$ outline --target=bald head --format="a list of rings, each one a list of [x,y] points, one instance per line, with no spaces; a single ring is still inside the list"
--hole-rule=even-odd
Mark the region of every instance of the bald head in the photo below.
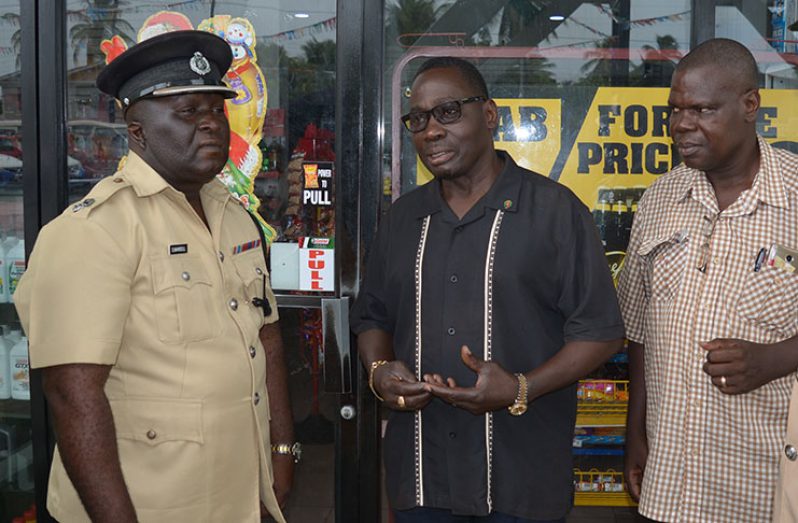
[[[710,67],[717,68],[719,73],[724,75],[724,80],[732,82],[742,92],[758,88],[758,69],[754,58],[750,51],[743,45],[736,41],[723,38],[717,38],[706,41],[693,49],[678,62],[674,75],[696,69]],[[735,64],[731,68],[730,64]]]

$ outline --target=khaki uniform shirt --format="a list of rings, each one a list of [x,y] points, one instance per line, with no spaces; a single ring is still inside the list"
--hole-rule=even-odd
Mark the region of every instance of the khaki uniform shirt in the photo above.
[[[619,297],[629,339],[644,344],[647,399],[646,426],[649,450],[642,487],[640,513],[657,521],[698,523],[734,521],[761,522],[771,521],[774,492],[794,374],[771,382],[745,395],[722,394],[702,369],[707,356],[700,344],[716,338],[737,338],[768,345],[798,335],[798,274],[767,265],[753,271],[759,250],[777,244],[794,249],[798,246],[798,156],[772,147],[759,138],[760,169],[751,188],[743,192],[734,203],[720,213],[712,187],[704,173],[681,165],[650,186],[641,200],[619,284]]]
[[[798,523],[798,381],[794,381],[789,413],[787,432],[785,438],[783,451],[780,457],[780,464],[779,479],[776,490],[773,523]]]
[[[258,336],[262,325],[277,321],[276,304],[270,289],[258,232],[250,218],[217,179],[201,188],[201,201],[211,230],[206,227],[185,198],[133,152],[122,170],[98,183],[84,201],[67,209],[61,216],[43,228],[14,298],[30,344],[30,361],[33,368],[75,363],[112,365],[105,389],[113,414],[122,471],[140,522],[259,522],[259,499],[279,521],[284,521],[273,495],[265,353]],[[48,509],[60,522],[89,521],[56,449],[49,482]],[[264,289],[273,311],[269,317],[251,303],[254,297],[263,297]]]

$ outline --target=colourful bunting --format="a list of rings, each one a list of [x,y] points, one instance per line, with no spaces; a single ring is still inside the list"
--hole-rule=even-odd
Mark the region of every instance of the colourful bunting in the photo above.
[[[616,16],[612,10],[604,5],[598,4],[595,7],[604,14],[611,18],[614,22],[620,24],[624,29],[633,26],[639,27],[642,26],[648,26],[667,21],[679,21],[689,17],[691,11],[685,11],[669,15],[655,17],[635,20],[622,19]]]

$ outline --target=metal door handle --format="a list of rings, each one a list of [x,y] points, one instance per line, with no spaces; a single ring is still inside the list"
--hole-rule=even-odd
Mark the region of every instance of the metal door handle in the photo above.
[[[351,393],[352,387],[349,317],[349,297],[327,298],[321,300],[323,341],[322,360],[325,392],[338,393]]]

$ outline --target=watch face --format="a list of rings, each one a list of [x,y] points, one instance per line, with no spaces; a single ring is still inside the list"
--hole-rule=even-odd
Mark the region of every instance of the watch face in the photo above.
[[[523,404],[514,404],[509,407],[510,414],[515,416],[519,416],[525,413],[527,409],[527,405]]]

